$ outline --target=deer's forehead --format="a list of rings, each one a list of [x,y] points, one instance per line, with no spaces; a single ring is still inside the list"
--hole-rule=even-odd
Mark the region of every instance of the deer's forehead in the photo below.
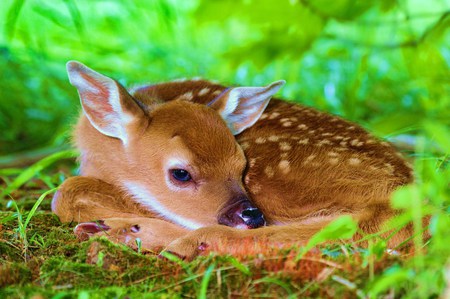
[[[157,132],[164,132],[164,136],[170,140],[171,148],[178,148],[185,156],[189,156],[194,163],[207,167],[209,165],[219,165],[223,164],[227,168],[231,168],[241,167],[245,158],[236,140],[218,113],[211,109],[202,105],[187,103],[174,103],[160,109],[159,108],[152,121],[151,127],[157,128]]]
[[[216,169],[220,166],[223,170],[228,171],[235,168],[241,168],[243,163],[245,164],[245,157],[242,151],[233,136],[224,136],[220,137],[220,132],[215,132],[218,134],[208,134],[205,131],[203,136],[198,136],[199,133],[194,131],[188,132],[185,131],[178,135],[174,138],[175,142],[182,145],[183,150],[191,157],[194,163],[201,166],[205,169],[209,167]]]

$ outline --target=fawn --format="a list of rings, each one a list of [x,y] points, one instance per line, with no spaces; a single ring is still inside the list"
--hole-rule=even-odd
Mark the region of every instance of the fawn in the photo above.
[[[74,229],[79,236],[105,235],[111,239],[132,246],[139,237],[143,248],[153,250],[167,249],[185,258],[192,258],[206,244],[222,240],[236,241],[246,237],[269,242],[305,241],[331,221],[342,215],[349,215],[358,221],[360,229],[368,234],[378,231],[386,220],[397,213],[389,207],[389,197],[395,188],[413,181],[412,170],[401,156],[390,144],[378,140],[359,126],[341,118],[293,103],[271,98],[285,82],[277,81],[265,87],[237,87],[229,88],[203,80],[176,81],[141,87],[130,93],[116,81],[94,71],[80,63],[71,61],[67,65],[70,82],[78,89],[83,111],[74,132],[74,140],[81,153],[80,168],[81,175],[67,179],[53,198],[52,209],[63,222],[82,222]],[[388,241],[390,246],[395,246],[409,237],[410,231],[407,226]]]

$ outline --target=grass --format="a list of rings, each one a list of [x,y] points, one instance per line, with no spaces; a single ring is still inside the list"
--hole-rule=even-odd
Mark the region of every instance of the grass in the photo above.
[[[256,1],[162,0],[66,1],[4,0],[0,8],[0,132],[0,298],[15,298],[62,298],[147,297],[151,298],[210,297],[393,298],[450,298],[449,276],[450,260],[448,246],[450,233],[449,154],[450,98],[449,65],[450,18],[448,0],[350,1],[334,1],[332,5],[323,5],[323,1]],[[274,248],[261,243],[227,247],[228,256],[220,246],[189,264],[168,256],[164,260],[143,251],[138,242],[136,251],[99,238],[80,243],[72,234],[73,224],[62,224],[50,211],[50,195],[68,177],[76,174],[75,151],[68,148],[68,135],[79,108],[76,91],[67,81],[64,64],[71,59],[78,60],[128,86],[146,82],[160,82],[175,78],[200,76],[226,83],[244,85],[263,85],[278,79],[287,80],[281,96],[357,121],[380,137],[404,142],[405,154],[414,164],[416,183],[396,191],[391,204],[404,212],[389,225],[395,229],[412,221],[416,233],[413,237],[414,248],[398,256],[386,254],[386,241],[377,234],[365,236],[369,246],[365,250],[345,239],[355,231],[354,223],[343,218],[313,238],[308,245]],[[424,244],[419,236],[423,229],[429,229],[432,238]],[[424,228],[420,218],[430,214],[430,228]]]

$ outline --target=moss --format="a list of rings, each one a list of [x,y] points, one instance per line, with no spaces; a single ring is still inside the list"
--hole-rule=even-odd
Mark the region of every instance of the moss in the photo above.
[[[23,263],[11,263],[9,264],[5,264],[0,267],[0,287],[4,287],[10,285],[14,285],[18,284],[21,285],[27,282],[31,282],[32,275],[31,271],[27,265]]]

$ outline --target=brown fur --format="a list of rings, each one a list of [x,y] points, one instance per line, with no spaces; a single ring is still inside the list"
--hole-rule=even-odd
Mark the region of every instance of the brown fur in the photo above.
[[[216,99],[227,90],[224,86],[201,80],[164,83],[136,89],[131,98],[125,91],[121,95],[127,104],[126,110],[139,115],[128,128],[131,138],[126,150],[120,140],[103,135],[95,129],[83,114],[75,130],[75,142],[81,153],[81,177],[69,178],[62,186],[53,201],[53,209],[62,221],[74,221],[81,222],[102,219],[112,230],[97,233],[107,235],[112,239],[131,244],[137,238],[141,239],[144,247],[151,249],[164,247],[184,257],[190,258],[196,254],[201,243],[217,242],[221,239],[231,241],[249,237],[267,240],[268,242],[305,241],[331,221],[341,215],[351,215],[365,232],[371,233],[380,230],[383,223],[396,213],[389,208],[389,198],[395,188],[413,182],[412,170],[390,144],[380,141],[358,125],[317,110],[273,98],[259,120],[234,138],[216,111],[204,105]],[[230,201],[246,192],[266,218],[268,226],[252,230],[241,230],[217,224],[215,216]],[[164,161],[170,155],[181,155],[189,159],[192,172],[202,178],[191,192],[179,191],[176,196],[168,192],[164,183]],[[200,223],[202,228],[190,231],[175,224],[136,200],[122,185],[122,181],[134,181],[150,187],[152,194],[163,201],[165,207],[177,214]],[[391,246],[397,245],[410,235],[407,229],[389,240]],[[141,230],[135,234],[129,228],[137,223]]]

